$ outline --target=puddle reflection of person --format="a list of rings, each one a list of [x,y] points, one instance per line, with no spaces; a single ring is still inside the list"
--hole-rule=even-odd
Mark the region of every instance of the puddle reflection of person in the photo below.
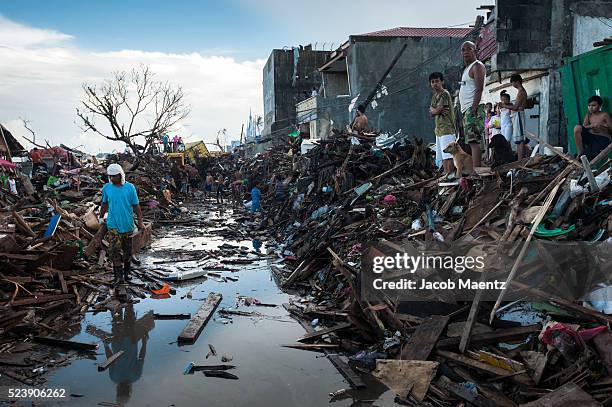
[[[107,358],[120,351],[126,352],[109,367],[109,377],[116,385],[116,402],[123,405],[128,402],[131,396],[132,384],[141,378],[148,341],[148,334],[155,326],[153,311],[150,311],[137,320],[132,303],[112,316],[112,330],[111,334],[92,326],[86,327],[89,333],[103,340],[105,352]]]

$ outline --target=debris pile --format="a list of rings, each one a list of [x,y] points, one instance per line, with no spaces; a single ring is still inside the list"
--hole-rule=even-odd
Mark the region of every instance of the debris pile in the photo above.
[[[29,372],[27,377],[5,366],[21,367],[38,364],[31,358],[32,340],[43,343],[39,338],[49,338],[44,344],[78,349],[75,344],[55,342],[75,333],[83,314],[89,310],[105,310],[119,301],[112,296],[112,274],[107,267],[106,254],[108,243],[104,240],[106,228],[98,223],[97,215],[101,198],[101,189],[107,178],[105,174],[106,165],[90,162],[69,167],[41,165],[34,168],[31,180],[24,176],[19,180],[24,193],[15,195],[4,189],[0,190],[0,306],[2,310],[0,321],[0,365],[5,365],[1,372],[27,384],[34,384],[44,372]],[[109,159],[122,165],[127,174],[127,180],[137,186],[146,227],[133,235],[133,251],[134,257],[150,241],[153,225],[160,222],[181,220],[185,210],[170,200],[164,190],[178,191],[171,176],[172,166],[163,156],[144,156],[138,160],[128,155],[117,155]],[[126,289],[135,296],[143,299],[150,290],[149,283],[158,288],[158,281],[146,275],[142,271],[134,270],[144,283],[135,282]]]
[[[478,167],[477,174],[459,180],[443,178],[433,171],[425,148],[417,142],[386,148],[376,147],[376,135],[336,134],[301,156],[276,153],[273,166],[251,175],[269,182],[262,223],[275,233],[277,260],[270,265],[284,288],[298,294],[286,308],[307,329],[307,334],[289,347],[327,352],[345,351],[353,369],[370,372],[397,393],[397,401],[413,405],[446,405],[457,400],[481,406],[561,405],[559,400],[606,406],[612,401],[612,333],[610,329],[610,281],[588,281],[590,290],[600,289],[600,302],[584,303],[554,296],[520,281],[526,255],[541,257],[553,268],[566,270],[545,254],[541,242],[589,242],[604,248],[601,253],[611,253],[612,212],[608,149],[587,165],[556,151],[553,156],[537,155],[492,169]],[[361,290],[363,255],[372,241],[397,254],[405,242],[425,246],[477,241],[515,244],[508,284],[539,300],[504,303],[501,294],[496,304],[490,301],[436,301],[408,302],[380,295],[376,302],[363,297]],[[361,385],[342,358],[338,368],[354,387]],[[286,194],[279,199],[275,183],[284,182]],[[598,260],[609,266],[609,256]],[[524,317],[515,319],[507,315],[518,313]]]

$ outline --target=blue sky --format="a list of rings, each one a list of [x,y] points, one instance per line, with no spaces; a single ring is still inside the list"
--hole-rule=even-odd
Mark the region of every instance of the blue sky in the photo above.
[[[333,42],[337,45],[351,35],[399,26],[444,26],[474,21],[480,0],[440,0],[433,9],[428,2],[413,0],[379,0],[375,1],[321,0],[298,1],[286,0],[184,0],[172,1],[150,0],[45,0],[2,0],[0,14],[14,21],[42,28],[51,29],[74,36],[76,45],[92,50],[105,51],[124,49],[167,52],[198,52],[205,55],[231,55],[240,60],[267,57],[271,48],[318,42],[319,50],[324,43],[327,50]]]

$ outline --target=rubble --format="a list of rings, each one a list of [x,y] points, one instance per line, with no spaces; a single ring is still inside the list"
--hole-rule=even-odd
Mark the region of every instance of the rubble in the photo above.
[[[444,178],[433,169],[432,158],[421,143],[403,138],[389,149],[376,146],[377,134],[334,133],[306,153],[298,156],[296,147],[281,147],[243,162],[242,170],[251,185],[254,179],[262,182],[263,214],[241,220],[252,232],[266,228],[275,238],[266,244],[278,257],[269,264],[283,288],[296,296],[285,307],[308,333],[296,343],[282,346],[305,350],[343,352],[354,370],[372,373],[397,393],[397,401],[417,405],[454,405],[460,401],[478,405],[548,405],[558,397],[572,397],[589,405],[609,405],[612,401],[610,362],[610,316],[573,301],[548,295],[543,291],[513,280],[530,241],[540,242],[605,241],[612,230],[610,198],[608,149],[589,163],[582,163],[553,149],[553,156],[539,155],[493,168],[475,168],[477,173],[457,180]],[[542,313],[530,323],[502,319],[503,295],[495,303],[477,298],[473,301],[405,303],[388,297],[371,302],[361,298],[362,257],[368,242],[376,242],[396,252],[402,248],[392,241],[430,244],[468,241],[515,243],[513,271],[508,279],[509,284],[541,299]],[[577,339],[591,328],[595,328],[592,340]],[[280,181],[286,194],[280,198],[274,194]],[[555,343],[538,338],[538,333],[557,338]],[[570,329],[560,324],[547,328],[547,321],[569,323]],[[413,375],[416,365],[428,373]],[[595,181],[591,169],[600,175],[600,182]],[[398,382],[398,371],[407,378]],[[519,301],[503,308],[521,306]]]
[[[43,383],[42,373],[48,368],[66,363],[74,354],[53,362],[42,362],[45,348],[40,345],[81,350],[90,348],[91,344],[81,344],[66,340],[86,312],[110,309],[121,305],[113,295],[112,274],[106,264],[105,226],[99,227],[95,213],[101,201],[101,188],[106,181],[105,166],[93,159],[81,162],[62,148],[51,149],[55,155],[45,158],[41,149],[37,151],[39,163],[34,165],[31,182],[26,176],[20,178],[20,195],[15,195],[0,187],[0,306],[2,310],[0,322],[0,373],[26,384]],[[164,199],[163,190],[178,190],[170,176],[171,164],[162,156],[143,156],[137,160],[132,155],[110,156],[109,161],[120,163],[126,171],[128,180],[137,186],[146,227],[133,235],[133,262],[138,262],[136,255],[151,239],[154,226],[164,220],[181,220],[182,209],[176,204]],[[1,361],[6,354],[45,368],[39,372],[18,369],[21,364],[8,364]],[[149,285],[134,281],[126,290],[135,296],[143,298],[149,290]],[[150,281],[150,277],[135,269],[134,274]]]

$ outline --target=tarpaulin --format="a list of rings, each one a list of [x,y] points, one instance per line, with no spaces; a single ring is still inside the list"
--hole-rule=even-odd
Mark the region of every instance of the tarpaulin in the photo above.
[[[0,159],[0,166],[11,169],[16,169],[16,165],[13,163],[3,159]]]

